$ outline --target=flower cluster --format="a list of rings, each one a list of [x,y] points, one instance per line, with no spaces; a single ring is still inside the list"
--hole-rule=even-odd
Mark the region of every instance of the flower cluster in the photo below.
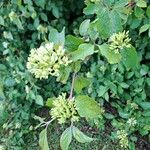
[[[130,41],[132,40],[129,38],[129,32],[127,31],[128,32],[123,31],[123,32],[116,33],[111,36],[108,42],[110,43],[109,47],[112,51],[113,49],[115,53],[119,53],[119,50],[124,48],[128,48],[131,47]]]
[[[126,134],[125,130],[119,130],[121,131],[117,131],[117,136],[120,141],[119,142],[121,146],[121,147],[126,148],[128,147],[128,141],[127,132]]]
[[[134,127],[137,123],[138,122],[134,119],[136,118],[132,118],[128,119],[127,123],[128,123],[130,127]]]
[[[74,99],[67,100],[66,98],[66,94],[64,93],[61,94],[63,95],[59,95],[59,97],[54,100],[53,105],[54,107],[52,108],[50,113],[53,119],[57,119],[60,124],[61,124],[65,123],[69,118],[71,121],[72,122],[74,122],[79,120],[79,116],[77,115],[77,111],[74,101]]]
[[[48,77],[48,75],[56,76],[58,77],[60,73],[60,67],[64,65],[64,66],[68,66],[67,65],[72,62],[67,58],[69,57],[65,56],[65,51],[61,45],[56,47],[55,45],[55,48],[53,43],[48,43],[44,45],[42,45],[36,49],[31,49],[31,52],[28,58],[27,67],[28,70],[35,75],[36,78],[40,78],[40,79],[44,78],[47,79]]]

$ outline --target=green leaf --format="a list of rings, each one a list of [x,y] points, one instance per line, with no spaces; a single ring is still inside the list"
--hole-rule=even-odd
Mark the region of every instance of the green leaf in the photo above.
[[[70,127],[66,129],[62,134],[60,138],[60,145],[62,150],[68,150],[70,144],[72,140],[72,127]]]
[[[142,112],[142,115],[146,117],[150,117],[150,111],[146,111]]]
[[[63,28],[63,30],[59,33],[56,29],[52,28],[51,27],[50,32],[48,36],[49,41],[52,42],[57,45],[64,45],[65,41],[65,28]]]
[[[39,143],[41,150],[49,150],[49,148],[47,138],[47,129],[45,129],[41,131],[39,137]]]
[[[130,114],[121,110],[118,111],[120,116],[121,117],[126,119],[130,117],[129,116]]]
[[[121,87],[126,89],[129,88],[129,85],[124,82],[123,82],[119,84]]]
[[[141,102],[139,105],[145,110],[150,109],[150,102]]]
[[[68,35],[67,37],[66,35],[65,45],[67,49],[67,51],[74,51],[78,49],[79,45],[84,43],[84,40],[80,38],[70,35]]]
[[[73,126],[72,130],[73,128],[73,135],[76,140],[81,143],[85,143],[93,141],[93,138],[91,138],[86,135],[77,128],[78,127]]]
[[[4,27],[4,20],[2,16],[0,16],[0,25],[3,25]]]
[[[51,108],[52,106],[53,108],[53,101],[57,98],[53,97],[52,98],[48,98],[46,102],[46,106]]]
[[[139,32],[140,34],[144,32],[150,28],[150,24],[146,24],[141,27]]]
[[[44,105],[43,100],[43,98],[39,95],[37,95],[35,99],[36,104],[43,106]]]
[[[79,77],[75,78],[75,80],[74,89],[77,94],[81,93],[83,88],[87,87],[88,85],[89,87],[90,81],[90,80],[86,78],[82,77]]]
[[[87,20],[84,20],[81,24],[79,28],[79,32],[81,36],[83,36],[87,35],[88,30],[90,23],[90,19],[85,19]]]
[[[140,22],[139,17],[140,19],[144,17],[144,13],[145,13],[143,9],[139,7],[135,7],[134,12],[135,16],[137,17],[139,22]],[[133,19],[133,24],[135,20],[136,19]]]
[[[138,58],[137,53],[134,47],[130,47],[132,48],[126,48],[121,51],[122,55],[122,60],[125,66],[128,68],[136,69],[138,66]]]
[[[147,8],[146,13],[146,14],[150,19],[150,4]]]
[[[78,96],[75,100],[75,102],[77,109],[78,112],[81,117],[91,118],[91,119],[93,118],[97,118],[101,113],[101,111],[100,107],[94,99],[86,95],[82,95]]]
[[[106,92],[107,90],[108,89],[104,86],[99,86],[98,90],[97,91],[99,97],[103,96]]]
[[[69,67],[61,67],[60,70],[60,74],[57,78],[57,81],[60,81],[61,83],[66,84],[67,81],[71,72],[71,66],[67,66]]]
[[[77,73],[78,72],[80,71],[81,67],[81,61],[78,61],[74,62],[71,64],[72,68],[73,71]]]
[[[114,51],[109,49],[109,45],[105,44],[98,46],[102,55],[106,57],[108,62],[111,64],[119,63],[121,59],[121,54],[119,53],[115,53]]]
[[[104,116],[105,114],[106,119],[113,119],[114,117],[115,116],[109,113],[105,113]]]
[[[138,0],[136,3],[137,6],[143,8],[147,7],[147,4],[145,0]]]
[[[93,54],[94,52],[94,45],[90,44],[88,44],[84,43],[84,44],[79,45],[78,49],[75,51],[70,53],[71,57],[72,60],[75,61],[79,60],[83,60],[88,56]]]
[[[105,39],[110,37],[113,33],[116,33],[122,31],[123,28],[122,27],[121,19],[119,15],[115,10],[111,10],[111,11],[107,8],[103,6],[101,6],[101,8],[98,14],[97,13],[98,17],[98,21],[97,26],[100,36]]]
[[[94,14],[97,10],[97,6],[96,5],[91,3],[92,4],[88,4],[86,8],[83,10],[84,14],[89,15]]]

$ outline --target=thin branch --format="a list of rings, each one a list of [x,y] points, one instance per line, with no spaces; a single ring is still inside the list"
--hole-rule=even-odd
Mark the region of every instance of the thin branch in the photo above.
[[[76,75],[76,71],[74,74],[73,72],[72,81],[71,88],[69,98],[68,97],[69,100],[72,99],[73,95],[74,83]]]

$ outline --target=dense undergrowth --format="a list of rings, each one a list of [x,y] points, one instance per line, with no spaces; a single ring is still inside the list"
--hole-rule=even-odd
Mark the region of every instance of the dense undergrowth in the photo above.
[[[73,74],[70,70],[74,67],[77,70],[74,87],[74,95],[87,95],[90,97],[80,97],[80,99],[95,99],[98,104],[101,108],[101,113],[99,118],[88,118],[91,114],[80,112],[86,119],[81,119],[81,123],[75,122],[75,125],[88,135],[99,140],[89,143],[79,145],[74,139],[70,147],[71,150],[78,149],[96,149],[115,149],[146,150],[150,149],[150,67],[150,6],[149,1],[139,0],[127,1],[129,0],[88,0],[84,1],[78,0],[38,0],[1,0],[0,5],[0,64],[0,149],[17,150],[35,150],[39,149],[39,134],[43,128],[36,128],[41,118],[49,119],[50,117],[48,112],[51,108],[51,98],[56,97],[64,93],[70,94],[70,90]],[[40,80],[35,78],[29,71],[26,66],[31,49],[40,47],[41,43],[50,41],[59,44],[64,42],[64,46],[72,60],[74,64],[70,65],[72,68],[68,67],[61,69],[62,73],[60,77],[51,76],[47,79]],[[57,121],[50,125],[48,135],[48,140],[50,149],[60,149],[59,142],[55,142],[70,123],[64,126],[58,125]],[[109,48],[109,46],[114,47],[113,43],[112,34],[121,32],[126,34],[126,39],[132,39],[120,48],[120,42],[116,52],[106,52]],[[121,52],[119,51],[126,46],[126,51]],[[94,112],[91,110],[82,109],[88,112]],[[127,46],[131,47],[131,50]]]

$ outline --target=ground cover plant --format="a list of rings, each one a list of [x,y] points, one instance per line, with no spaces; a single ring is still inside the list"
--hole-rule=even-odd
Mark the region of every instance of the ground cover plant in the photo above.
[[[2,0],[0,3],[0,28],[1,32],[0,45],[0,104],[0,149],[5,150],[49,150],[54,149],[70,150],[79,149],[96,150],[100,149],[105,150],[150,150],[150,61],[150,2],[146,0],[56,0]]]

